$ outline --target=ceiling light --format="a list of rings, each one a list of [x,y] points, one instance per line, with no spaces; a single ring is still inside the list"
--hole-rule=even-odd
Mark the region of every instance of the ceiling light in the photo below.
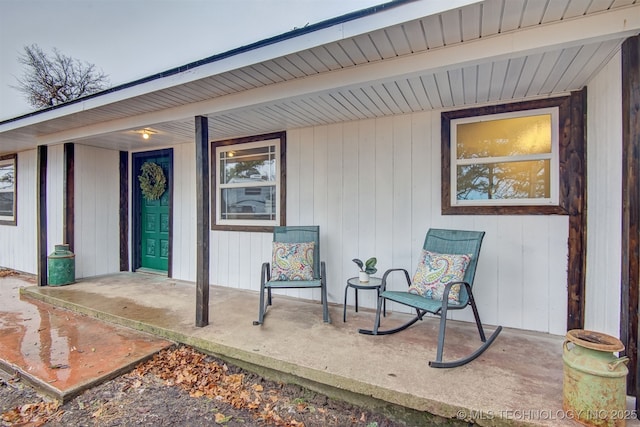
[[[143,139],[148,140],[150,137],[149,133],[145,130],[144,132],[143,130],[142,137]]]

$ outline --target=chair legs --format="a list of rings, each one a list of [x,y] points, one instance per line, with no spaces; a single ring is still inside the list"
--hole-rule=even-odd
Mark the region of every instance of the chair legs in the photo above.
[[[323,310],[323,321],[326,323],[330,323],[328,308],[327,293],[326,287],[323,283],[323,285],[321,289]]]
[[[435,368],[449,368],[461,366],[475,359],[483,353],[493,342],[502,330],[502,326],[498,326],[488,339],[487,339],[481,322],[479,316],[475,301],[469,288],[469,304],[471,305],[481,341],[483,344],[467,357],[452,361],[443,361],[444,344],[446,331],[447,311],[447,304],[444,304],[439,314],[440,318],[436,359],[435,361],[429,361],[429,366]],[[380,316],[384,298],[380,297],[378,302],[375,320],[373,330],[363,329],[359,329],[358,333],[369,335],[387,335],[396,333],[406,329],[418,321],[423,319],[423,316],[428,312],[416,308],[416,316],[400,326],[393,329],[383,330],[379,330],[380,320]]]
[[[266,286],[266,284],[270,279],[269,263],[264,263],[262,267],[261,276],[260,300],[259,305],[259,317],[257,321],[253,321],[253,325],[260,325],[264,322],[264,317],[267,307],[272,304],[271,288]],[[265,303],[265,289],[268,293],[266,305]]]
[[[264,320],[264,316],[268,305],[271,305],[271,289],[269,288],[267,289],[268,293],[267,303],[265,306],[265,287],[262,283],[260,293],[259,312],[259,316],[257,321],[253,321],[253,325],[261,325]]]
[[[437,352],[435,361],[429,361],[429,366],[436,368],[449,368],[463,365],[475,359],[483,353],[493,342],[502,330],[502,326],[498,326],[489,339],[486,338],[473,295],[469,286],[466,284],[469,297],[469,304],[471,305],[480,337],[483,344],[468,356],[457,360],[446,362],[442,362],[446,327],[447,304],[444,304],[440,314],[440,322]]]
[[[263,267],[260,292],[259,311],[258,320],[253,321],[253,325],[261,325],[264,321],[264,317],[266,314],[268,306],[272,305],[272,288],[267,284],[270,278],[268,273],[269,269],[268,264],[264,264]],[[321,300],[323,308],[323,321],[326,323],[330,323],[330,319],[328,307],[327,289],[325,279],[326,275],[324,263],[322,261],[321,266],[322,275],[321,282]],[[266,293],[266,302],[265,299],[265,291]]]
[[[363,329],[359,329],[358,332],[362,334],[369,335],[388,335],[396,333],[406,329],[415,323],[419,320],[421,320],[426,313],[426,311],[416,309],[416,316],[397,328],[386,330],[379,330],[380,320],[381,311],[383,307],[386,314],[386,302],[383,297],[379,297],[376,312],[376,317],[373,330]]]
[[[323,321],[326,323],[330,323],[328,308],[327,288],[326,283],[326,265],[324,261],[321,261],[321,299],[323,306]]]

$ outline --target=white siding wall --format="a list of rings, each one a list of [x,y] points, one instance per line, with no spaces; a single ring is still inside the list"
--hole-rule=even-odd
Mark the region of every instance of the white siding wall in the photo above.
[[[330,302],[342,303],[345,281],[357,272],[351,258],[378,256],[380,273],[389,267],[403,267],[413,273],[426,231],[431,227],[446,227],[486,231],[474,288],[484,323],[564,335],[566,320],[566,273],[568,218],[564,216],[442,216],[440,202],[440,111],[435,111],[292,130],[287,134],[287,224],[320,224],[322,257],[327,263]],[[621,136],[620,61],[619,53],[588,85],[588,205],[586,327],[617,336],[619,327],[620,277]],[[76,204],[75,245],[77,278],[119,271],[118,178],[118,151],[75,145],[75,196]],[[271,234],[211,231],[211,283],[258,291],[261,263],[270,259]],[[31,273],[37,272],[36,235],[36,150],[18,153],[18,226],[0,226],[0,265]],[[195,150],[192,143],[174,146],[173,274],[176,279],[195,281]],[[63,146],[48,148],[48,251],[62,241]],[[318,290],[285,290],[286,295],[319,300]],[[374,308],[374,293],[362,292],[360,305]],[[472,321],[471,312],[454,313],[454,318]],[[405,288],[400,280],[393,281],[392,287]]]
[[[474,286],[481,316],[485,323],[562,334],[566,332],[566,274],[568,218],[563,216],[441,216],[440,211],[440,112],[436,111],[293,130],[287,133],[287,221],[288,225],[317,224],[321,229],[321,250],[323,259],[327,262],[329,301],[342,303],[346,281],[358,271],[351,258],[377,256],[379,272],[391,267],[404,267],[413,274],[426,232],[431,227],[446,227],[487,231]],[[218,285],[258,290],[261,262],[269,260],[271,236],[267,233],[216,232],[211,232],[211,282]],[[318,290],[282,291],[295,297],[319,299]],[[375,307],[374,293],[362,292],[360,305]],[[453,314],[456,319],[472,320],[471,310]],[[391,286],[401,288],[406,286],[398,280]]]
[[[52,253],[56,244],[66,243],[63,240],[63,230],[64,222],[63,213],[64,191],[64,145],[48,146],[47,153],[47,250],[47,254]]]
[[[16,226],[0,225],[0,266],[14,269],[33,274],[37,274],[37,221],[36,217],[37,197],[37,153],[35,149],[18,153],[17,158],[17,209],[18,217]]]
[[[196,225],[195,170],[195,144],[182,144],[173,147],[174,158],[173,171],[174,171],[173,198],[173,262],[172,269],[173,277],[181,280],[196,281]]]
[[[111,273],[119,271],[119,151],[109,150],[76,144],[75,149],[75,177],[75,209],[74,252],[76,256],[76,277],[79,278]]]
[[[621,57],[619,52],[588,85],[588,123],[587,127],[588,159],[587,201],[588,205],[585,328],[591,329],[618,336],[620,327],[621,239],[621,218],[622,140]]]

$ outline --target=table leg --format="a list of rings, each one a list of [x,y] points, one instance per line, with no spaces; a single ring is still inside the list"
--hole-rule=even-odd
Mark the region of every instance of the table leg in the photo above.
[[[345,288],[345,292],[343,310],[343,322],[346,322],[346,315],[347,299],[347,295],[349,287],[349,286],[348,284]]]

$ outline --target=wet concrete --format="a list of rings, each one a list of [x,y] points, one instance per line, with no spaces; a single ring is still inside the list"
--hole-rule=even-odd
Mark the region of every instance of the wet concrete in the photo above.
[[[10,373],[19,375],[43,392],[64,402],[84,390],[117,375],[174,343],[145,333],[107,323],[18,294],[19,288],[29,283],[30,278],[23,278],[26,282],[13,278],[0,279],[0,368]]]
[[[195,327],[195,285],[153,275],[122,273],[112,275],[83,279],[72,285],[60,287],[40,287],[23,285],[22,293],[56,306],[70,309],[103,320],[154,334],[173,341],[187,344],[245,367],[249,367],[273,379],[295,382],[332,396],[379,408],[403,408],[426,416],[412,425],[427,425],[428,414],[490,426],[532,425],[539,426],[577,426],[562,410],[563,378],[562,345],[565,337],[505,328],[492,346],[476,360],[459,368],[447,369],[428,368],[427,361],[435,358],[438,322],[437,318],[427,318],[399,334],[375,337],[358,334],[358,328],[371,328],[375,313],[361,309],[356,313],[349,307],[348,322],[342,323],[342,305],[330,305],[331,324],[322,323],[322,306],[318,303],[276,295],[262,326],[252,326],[258,311],[258,292],[210,286],[210,324],[202,328]],[[449,321],[444,360],[454,359],[472,352],[479,344],[477,329],[473,323]],[[388,307],[390,312],[383,321],[384,326],[392,327],[405,319],[405,315],[391,312],[394,307]],[[638,426],[637,421],[629,418],[626,426]],[[488,325],[487,334],[495,329]]]

